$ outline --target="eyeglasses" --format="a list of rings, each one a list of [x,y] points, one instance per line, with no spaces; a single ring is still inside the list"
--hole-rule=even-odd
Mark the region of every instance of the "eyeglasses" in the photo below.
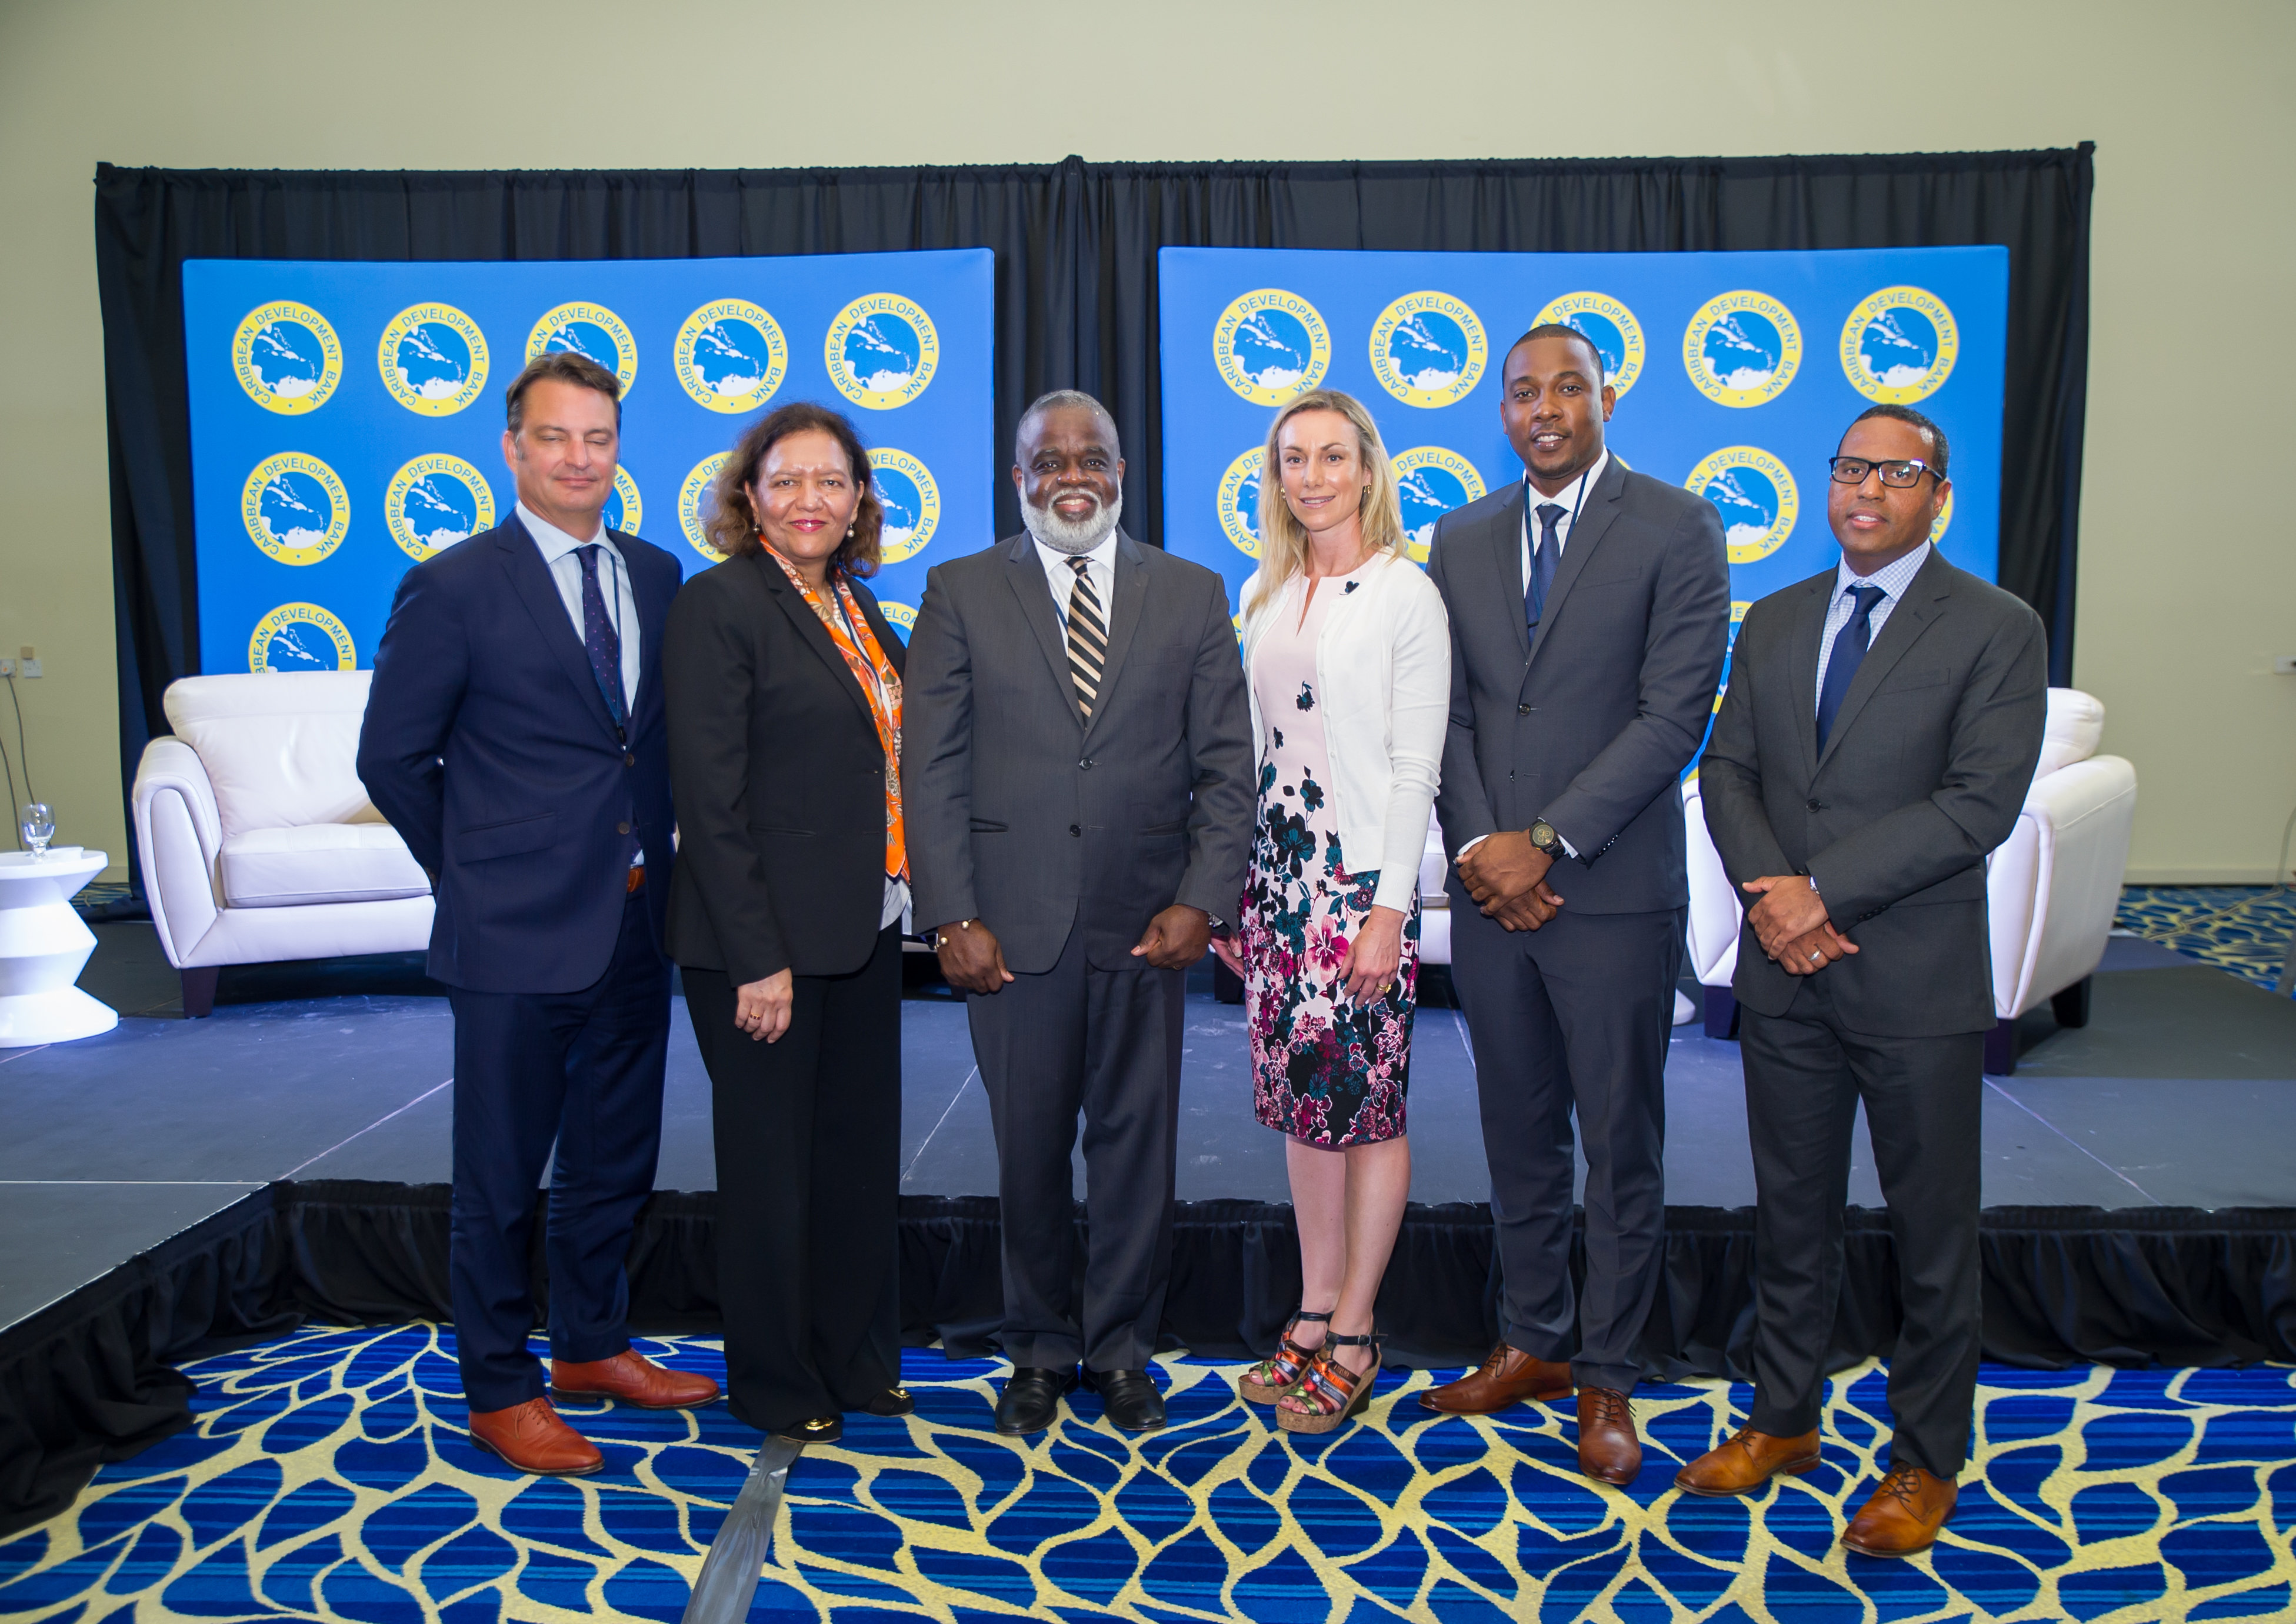
[[[1916,459],[1876,462],[1857,457],[1835,456],[1828,460],[1833,481],[1853,486],[1861,485],[1871,472],[1878,470],[1883,485],[1897,488],[1915,487],[1923,474],[1927,473],[1942,481],[1944,476],[1922,460]]]

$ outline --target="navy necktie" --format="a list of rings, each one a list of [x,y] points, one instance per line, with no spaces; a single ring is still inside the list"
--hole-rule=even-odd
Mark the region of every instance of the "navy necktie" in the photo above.
[[[625,729],[627,718],[621,671],[620,638],[607,613],[596,571],[601,546],[594,543],[575,549],[581,566],[584,642],[593,673],[618,731]]]
[[[1544,604],[1559,565],[1560,544],[1556,527],[1567,510],[1556,504],[1542,504],[1535,510],[1541,526],[1538,545],[1533,556],[1525,598],[1527,625],[1534,636],[1542,618]]]
[[[1874,606],[1888,595],[1880,586],[1862,586],[1851,589],[1855,601],[1855,611],[1834,639],[1818,699],[1816,716],[1816,743],[1822,753],[1847,693],[1867,652],[1870,636],[1870,615]]]

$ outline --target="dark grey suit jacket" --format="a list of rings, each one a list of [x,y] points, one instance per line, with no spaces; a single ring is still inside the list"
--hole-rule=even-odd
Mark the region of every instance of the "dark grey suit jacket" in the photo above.
[[[1527,635],[1521,556],[1526,491],[1520,480],[1439,520],[1427,568],[1449,611],[1454,656],[1451,712],[1437,808],[1447,852],[1499,829],[1523,830],[1544,815],[1580,856],[1562,865],[1552,883],[1577,914],[1646,912],[1685,906],[1688,898],[1684,833],[1677,783],[1703,737],[1727,644],[1729,602],[1726,549],[1718,512],[1702,496],[1628,470],[1613,456],[1573,525],[1533,644]],[[1455,871],[1447,881],[1456,906],[1471,906]]]
[[[1036,544],[1026,533],[932,570],[913,633],[905,678],[904,793],[916,924],[923,929],[977,916],[993,929],[1015,974],[1051,970],[1074,927],[1082,925],[1089,964],[1103,970],[1139,967],[1130,951],[1154,915],[1177,901],[1233,922],[1243,886],[1254,812],[1253,754],[1242,664],[1223,584],[1213,571],[1119,535],[1101,701],[1087,727],[1069,672],[1065,639]]]
[[[1861,950],[1821,971],[1848,1029],[1877,1036],[1934,1036],[1984,1030],[1994,1025],[1984,860],[2013,831],[2039,757],[2046,719],[2046,632],[2023,602],[1931,554],[1883,625],[1849,688],[1822,755],[1816,744],[1816,685],[1820,634],[1837,577],[1835,568],[1766,597],[1749,610],[1734,648],[1729,687],[1700,768],[1707,824],[1734,886],[1763,875],[1809,874],[1835,923]],[[1734,985],[1737,998],[1765,1015],[1786,1014],[1801,981],[1767,959],[1750,924],[1742,928]]]

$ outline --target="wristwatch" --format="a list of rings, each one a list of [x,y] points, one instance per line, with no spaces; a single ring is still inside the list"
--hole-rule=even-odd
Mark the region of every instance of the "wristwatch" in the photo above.
[[[1558,832],[1543,816],[1532,823],[1527,833],[1527,837],[1532,846],[1555,861],[1560,862],[1566,855]]]

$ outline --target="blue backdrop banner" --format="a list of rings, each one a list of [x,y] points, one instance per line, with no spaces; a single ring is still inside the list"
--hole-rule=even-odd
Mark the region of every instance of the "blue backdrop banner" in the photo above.
[[[369,667],[398,578],[414,563],[509,516],[517,498],[501,449],[503,390],[529,358],[547,349],[579,349],[620,376],[626,400],[620,470],[606,522],[670,549],[691,572],[717,561],[700,528],[710,480],[742,429],[773,405],[809,398],[846,413],[870,449],[887,521],[877,594],[906,635],[931,563],[993,540],[993,252],[967,250],[707,259],[470,263],[193,260],[184,266],[202,671]]]
[[[1357,395],[1374,413],[1399,478],[1406,524],[1421,560],[1440,514],[1523,476],[1500,423],[1501,366],[1513,340],[1539,322],[1568,322],[1595,340],[1620,396],[1606,443],[1634,469],[1703,492],[1720,510],[1729,541],[1735,608],[1826,567],[1838,554],[1825,521],[1826,461],[1852,417],[1877,401],[1915,405],[1947,431],[1954,494],[1939,534],[1953,562],[1990,580],[1997,577],[2007,250],[1998,247],[1833,251],[1602,254],[1412,253],[1165,248],[1160,262],[1166,545],[1225,576],[1234,603],[1256,564],[1262,449],[1275,408],[1305,388],[1329,386]]]

